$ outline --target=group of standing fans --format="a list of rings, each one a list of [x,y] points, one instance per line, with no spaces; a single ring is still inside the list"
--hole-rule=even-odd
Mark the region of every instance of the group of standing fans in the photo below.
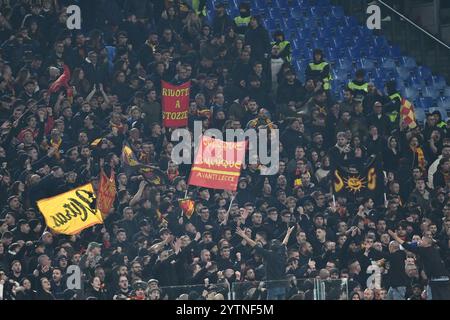
[[[450,299],[449,283],[450,253],[450,128],[439,113],[427,115],[426,122],[414,128],[399,124],[400,97],[392,81],[383,89],[366,82],[362,69],[344,91],[343,102],[331,95],[331,67],[321,49],[316,49],[306,72],[306,82],[301,84],[291,64],[290,45],[281,31],[270,35],[247,3],[240,6],[240,17],[228,17],[224,4],[216,4],[213,23],[207,24],[203,1],[173,1],[111,0],[86,1],[81,8],[83,18],[82,30],[67,30],[66,0],[1,1],[0,30],[0,206],[0,300],[67,299],[124,299],[147,300],[172,299],[314,299],[314,279],[326,283],[328,299],[378,300],[387,299]],[[162,127],[161,79],[177,85],[191,80],[189,129],[200,120],[204,129],[280,129],[280,164],[276,176],[260,176],[260,166],[251,164],[242,169],[237,192],[189,187],[188,194],[195,202],[195,214],[189,219],[183,216],[177,202],[185,196],[190,167],[171,162],[171,130]],[[94,226],[75,236],[51,234],[36,206],[36,200],[51,197],[92,181],[96,186],[101,166],[109,176],[114,170],[117,188],[117,198],[103,225]],[[384,181],[385,198],[332,196],[333,169],[363,166],[371,156],[376,156],[386,174]],[[125,174],[120,156],[124,141],[129,143],[140,163],[157,166],[167,175],[167,184],[155,187],[140,174]],[[70,86],[53,93],[47,90],[63,73],[63,65],[71,70]],[[72,287],[76,273],[68,272],[74,264],[80,268],[81,290]]]

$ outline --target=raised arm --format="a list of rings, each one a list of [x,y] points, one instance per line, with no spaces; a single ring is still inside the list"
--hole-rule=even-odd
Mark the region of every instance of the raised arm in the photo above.
[[[237,228],[236,233],[244,239],[251,247],[255,247],[257,244],[257,243],[245,234],[244,230],[240,229],[242,228]]]
[[[282,243],[286,246],[287,246],[290,236],[295,227],[296,226],[291,226],[293,227],[290,227],[287,231],[286,235]]]
[[[406,242],[400,238],[396,233],[391,230],[388,230],[389,235],[396,241],[401,245],[402,245]]]

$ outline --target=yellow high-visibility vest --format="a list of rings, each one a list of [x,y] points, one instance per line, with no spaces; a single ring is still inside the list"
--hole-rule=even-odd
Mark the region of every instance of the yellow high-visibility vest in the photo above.
[[[368,91],[368,83],[363,83],[365,84],[359,85],[356,84],[352,81],[348,84],[348,88],[355,91],[363,91],[367,93]]]
[[[312,71],[317,71],[321,72],[329,65],[327,62],[323,62],[319,64],[312,63],[308,64]],[[331,85],[330,82],[332,79],[332,77],[330,73],[326,78],[323,79],[324,85],[323,84],[324,90],[329,90],[331,89]]]

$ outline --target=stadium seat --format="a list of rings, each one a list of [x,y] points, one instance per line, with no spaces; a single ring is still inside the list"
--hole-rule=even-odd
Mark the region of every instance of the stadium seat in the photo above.
[[[404,67],[398,67],[396,68],[397,74],[400,78],[404,80],[408,80],[411,76],[411,74],[410,70]]]
[[[288,8],[289,6],[288,0],[272,0],[272,3],[279,8]]]
[[[279,8],[270,8],[269,11],[269,15],[271,19],[280,20],[280,21],[283,20],[283,17],[281,12]]]
[[[417,66],[415,59],[410,57],[404,56],[401,59],[401,65],[407,68],[412,69],[416,68]]]
[[[389,58],[385,58],[383,59],[382,60],[382,68],[386,69],[390,69],[395,70],[396,66],[394,59]]]
[[[435,89],[439,90],[443,90],[446,86],[446,81],[444,77],[440,76],[432,76],[430,82]]]
[[[450,86],[449,86],[445,88],[443,94],[444,96],[449,97],[450,97]]]
[[[295,7],[291,8],[290,14],[292,18],[299,18],[304,19],[305,17],[305,10],[304,10],[299,7]]]
[[[349,80],[349,74],[348,70],[342,69],[333,69],[332,73],[333,75],[333,79],[341,81],[345,81]]]
[[[408,100],[412,101],[416,100],[417,97],[418,99],[419,93],[416,89],[412,88],[405,88],[404,95]]]
[[[447,97],[440,97],[437,101],[437,107],[441,108],[442,109],[447,109],[445,110],[450,111],[450,97],[446,98]]]
[[[432,98],[428,97],[420,97],[415,104],[416,107],[419,108],[426,110],[430,109],[433,105],[434,104],[434,100]]]
[[[422,66],[419,66],[417,70],[417,74],[425,81],[426,81],[432,78],[432,73],[430,69],[426,67]]]
[[[345,14],[343,8],[340,6],[333,6],[331,10],[333,16],[338,19],[341,19],[345,17]]]
[[[424,91],[422,92],[422,96],[425,97],[430,97],[434,99],[437,99],[440,95],[441,94],[432,87],[425,87]]]
[[[409,80],[407,80],[408,85],[417,89],[425,87],[426,85],[425,81],[422,78],[418,77],[410,77]]]
[[[395,45],[394,46],[390,46],[389,51],[389,56],[393,58],[397,58],[401,57],[401,51],[399,47]]]
[[[424,110],[422,109],[416,109],[415,111],[416,119],[419,125],[423,125],[425,120],[426,120],[426,114]]]

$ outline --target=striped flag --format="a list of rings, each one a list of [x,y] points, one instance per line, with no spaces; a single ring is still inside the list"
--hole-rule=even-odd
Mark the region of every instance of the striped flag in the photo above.
[[[409,101],[403,98],[401,102],[400,117],[401,124],[405,124],[407,126],[411,129],[413,129],[417,127],[416,118],[415,112],[413,104]]]

